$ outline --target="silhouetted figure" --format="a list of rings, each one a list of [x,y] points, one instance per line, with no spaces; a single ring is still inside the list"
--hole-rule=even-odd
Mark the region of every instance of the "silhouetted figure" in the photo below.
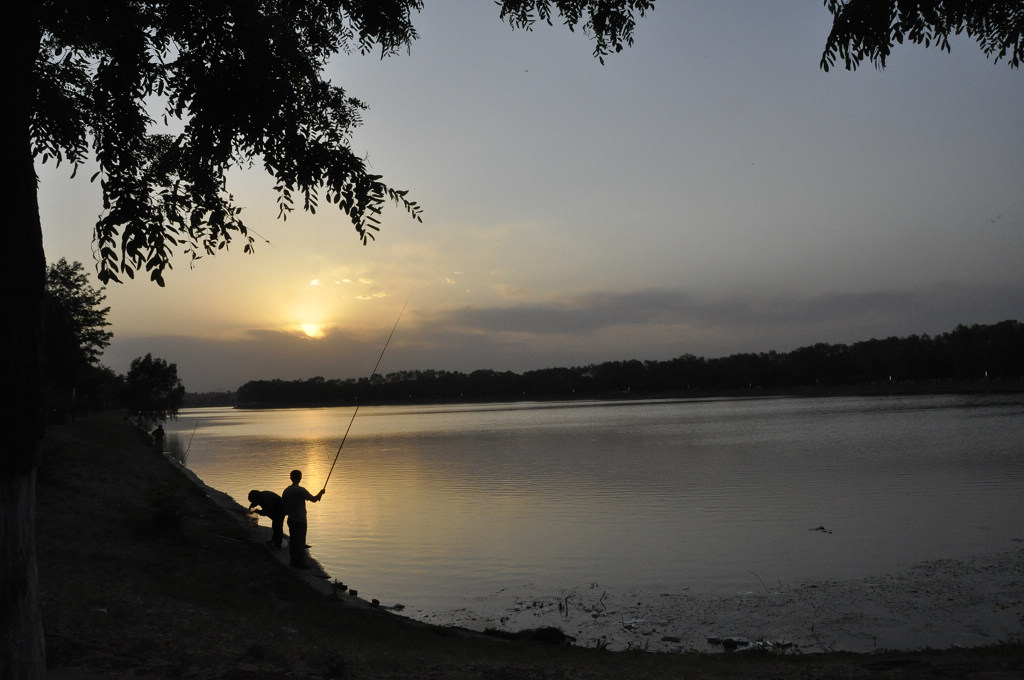
[[[153,438],[154,446],[157,452],[163,452],[163,442],[165,433],[163,428],[160,423],[156,428],[151,434]]]
[[[283,534],[283,528],[285,513],[282,498],[277,494],[271,491],[266,491],[251,490],[248,495],[250,512],[259,505],[258,515],[267,517],[271,520],[272,532],[271,545],[278,549],[282,548]]]
[[[323,488],[315,497],[299,484],[303,475],[300,470],[294,470],[289,474],[292,484],[283,491],[281,495],[290,533],[289,547],[290,553],[290,563],[292,567],[303,569],[309,569],[305,551],[306,545],[307,523],[305,501],[318,502],[325,493]]]

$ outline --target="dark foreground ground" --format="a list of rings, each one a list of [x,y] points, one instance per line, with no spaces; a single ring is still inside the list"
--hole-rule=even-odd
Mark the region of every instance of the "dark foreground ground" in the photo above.
[[[38,554],[50,678],[502,678],[506,679],[647,678],[967,678],[995,680],[1024,677],[1024,645],[1009,644],[980,648],[873,654],[749,652],[726,654],[683,654],[603,651],[529,639],[501,639],[461,630],[419,624],[348,596],[331,595],[327,581],[299,577],[262,545],[262,530],[252,528],[242,513],[189,479],[177,466],[145,445],[136,431],[118,416],[105,414],[52,430],[44,444],[38,483]]]

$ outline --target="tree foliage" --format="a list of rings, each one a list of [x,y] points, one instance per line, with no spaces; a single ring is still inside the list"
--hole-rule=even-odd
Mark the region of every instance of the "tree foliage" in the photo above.
[[[107,317],[110,307],[102,306],[105,299],[103,290],[92,287],[81,262],[68,263],[65,258],[61,258],[47,268],[45,305],[43,315],[43,370],[47,412],[50,419],[59,420],[83,407],[88,408],[90,398],[97,396],[103,391],[100,386],[108,381],[100,370],[98,364],[100,357],[112,338]]]
[[[92,286],[82,264],[77,261],[70,263],[63,257],[48,267],[46,284],[47,304],[46,318],[53,331],[67,336],[59,340],[76,349],[79,363],[96,365],[104,350],[108,346],[113,334],[105,329],[111,325],[106,321],[110,306],[101,306],[106,297],[102,288],[98,289]]]
[[[314,213],[322,199],[341,208],[365,243],[379,227],[379,216],[386,200],[399,202],[418,220],[420,207],[367,170],[366,162],[352,151],[348,143],[366,105],[321,77],[324,64],[335,52],[379,46],[388,54],[416,37],[409,18],[420,2],[363,3],[204,0],[200,2],[44,2],[40,21],[44,31],[37,60],[38,87],[32,130],[35,155],[80,164],[90,149],[97,159],[104,206],[94,232],[100,278],[105,283],[144,269],[159,285],[177,247],[194,259],[224,249],[237,236],[249,252],[255,243],[226,184],[227,170],[259,163],[274,178],[280,217],[284,217],[297,206]],[[160,122],[173,132],[154,133]]]
[[[934,45],[949,52],[951,36],[965,34],[978,42],[983,52],[996,63],[1005,59],[1011,68],[1019,67],[1024,57],[1024,1],[1015,0],[824,0],[825,7],[833,14],[833,26],[820,62],[821,67],[828,72],[840,59],[847,70],[855,70],[863,60],[868,60],[882,70],[893,47],[905,41],[926,46]]]
[[[334,53],[379,50],[383,57],[408,47],[416,37],[411,16],[424,5],[420,0],[303,2],[214,0],[163,2],[50,1],[41,3],[42,36],[36,61],[36,89],[31,128],[34,155],[79,166],[92,153],[101,168],[92,179],[100,181],[104,209],[93,229],[100,280],[105,283],[145,270],[160,286],[177,248],[194,259],[225,249],[237,237],[249,253],[255,242],[226,183],[228,169],[259,164],[275,179],[278,213],[284,219],[297,206],[314,213],[323,202],[340,208],[364,243],[380,228],[383,205],[393,201],[419,221],[422,209],[405,192],[386,185],[350,147],[351,135],[367,106],[322,76],[325,64]],[[560,15],[570,30],[579,25],[593,37],[598,58],[633,42],[634,13],[644,14],[652,1],[506,0],[499,10],[512,26],[525,28]]]
[[[551,25],[558,14],[571,32],[580,26],[583,33],[592,37],[595,43],[593,55],[603,63],[607,54],[621,52],[623,48],[632,45],[637,16],[642,17],[655,6],[653,0],[620,0],[615,2],[592,0],[504,0],[499,3],[501,7],[501,18],[505,20],[514,28],[530,30],[538,20]]]
[[[125,379],[124,401],[126,406],[137,418],[155,422],[162,422],[176,417],[184,397],[185,389],[178,377],[176,364],[157,358],[148,353],[143,357],[136,358],[132,361]]]

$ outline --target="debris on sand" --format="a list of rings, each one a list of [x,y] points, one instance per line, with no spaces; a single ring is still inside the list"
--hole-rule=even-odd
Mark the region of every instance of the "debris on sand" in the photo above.
[[[771,651],[792,649],[794,645],[791,641],[783,639],[781,640],[759,640],[752,642],[742,637],[718,637],[714,636],[706,638],[709,645],[721,646],[726,651],[750,650]]]
[[[530,629],[512,632],[489,628],[484,631],[484,634],[503,639],[527,639],[557,645],[573,645],[577,639],[568,635],[558,628],[554,627],[539,627],[541,628]]]

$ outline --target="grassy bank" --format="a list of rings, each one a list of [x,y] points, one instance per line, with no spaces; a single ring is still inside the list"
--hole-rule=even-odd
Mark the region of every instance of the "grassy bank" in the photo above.
[[[995,679],[1024,677],[1024,649],[1014,644],[980,649],[876,654],[782,655],[756,652],[722,655],[613,653],[524,639],[504,639],[416,623],[348,597],[335,597],[313,588],[266,549],[242,512],[195,484],[172,463],[149,448],[121,416],[108,414],[52,429],[43,446],[38,487],[38,524],[40,576],[50,678],[131,678],[150,677],[247,678],[607,678],[912,678],[969,677]]]

